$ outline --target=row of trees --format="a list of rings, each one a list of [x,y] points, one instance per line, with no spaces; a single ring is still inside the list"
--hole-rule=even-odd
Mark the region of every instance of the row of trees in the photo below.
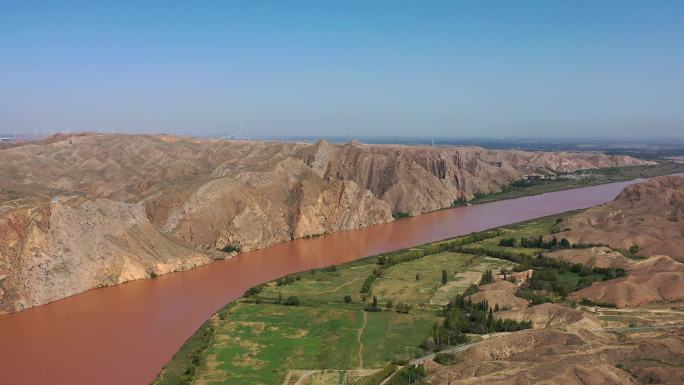
[[[457,251],[457,249],[466,245],[497,237],[504,234],[503,230],[499,229],[494,229],[464,236],[448,241],[432,244],[422,245],[416,248],[387,253],[380,255],[377,259],[377,266],[369,276],[365,280],[360,290],[361,294],[370,294],[372,285],[375,280],[384,276],[384,270],[399,263],[411,261],[430,255],[448,251]],[[442,284],[448,283],[448,275],[445,269],[442,274]],[[420,281],[420,275],[416,274],[416,281]]]
[[[604,280],[624,277],[626,274],[625,270],[620,268],[610,268],[590,267],[577,263],[572,263],[552,258],[547,257],[542,254],[538,254],[534,256],[523,253],[517,253],[504,250],[492,250],[480,247],[462,247],[455,250],[462,253],[476,255],[483,255],[511,261],[517,263],[513,270],[519,272],[531,269],[548,268],[557,269],[559,273],[568,272],[578,273],[585,276],[593,274],[598,274],[602,275]]]
[[[286,299],[283,299],[282,293],[280,291],[277,299],[275,303],[280,305],[293,306],[299,306],[300,304],[298,297],[292,295],[287,297]]]
[[[482,276],[479,283],[481,285],[489,284],[494,282],[494,277],[492,271],[493,270],[486,270],[484,274]]]
[[[540,235],[536,238],[531,238],[521,237],[519,242],[514,238],[504,238],[499,241],[499,246],[510,247],[534,248],[551,249],[551,250],[558,249],[565,249],[573,247],[567,238],[561,238],[559,241],[555,235],[548,241],[544,241],[543,237]]]
[[[399,313],[408,314],[412,307],[410,304],[402,301],[400,301],[395,305],[392,300],[388,300],[385,304],[385,308],[388,312],[393,310]],[[364,304],[364,310],[370,312],[378,312],[382,311],[382,307],[379,304],[377,297],[374,295],[370,304]],[[344,301],[348,303],[351,302],[351,297],[347,296],[346,296]],[[347,302],[347,297],[349,297],[349,301]]]
[[[549,250],[566,249],[572,248],[579,249],[594,247],[605,246],[605,244],[583,243],[577,243],[573,244],[566,238],[562,238],[559,240],[555,235],[548,241],[544,241],[543,237],[540,234],[537,238],[532,237],[532,238],[521,237],[519,241],[515,238],[504,238],[499,240],[499,246],[508,247],[534,248],[549,249]]]

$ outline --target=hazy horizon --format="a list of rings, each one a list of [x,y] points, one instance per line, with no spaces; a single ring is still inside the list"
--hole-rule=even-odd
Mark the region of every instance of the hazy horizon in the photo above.
[[[541,1],[513,2],[347,2],[338,4],[309,2],[209,3],[162,2],[138,3],[25,2],[4,5],[0,20],[0,133],[26,135],[71,131],[160,132],[196,136],[238,135],[257,138],[278,136],[438,138],[568,138],[663,139],[684,137],[684,50],[680,49],[684,36],[684,3],[675,1],[636,1],[551,3]]]

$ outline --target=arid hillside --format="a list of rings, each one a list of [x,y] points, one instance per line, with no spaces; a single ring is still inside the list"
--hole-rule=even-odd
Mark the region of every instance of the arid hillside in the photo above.
[[[393,221],[392,214],[401,211],[414,214],[448,207],[454,199],[473,197],[475,193],[495,192],[526,175],[579,169],[643,164],[634,158],[587,153],[555,153],[487,150],[480,148],[429,147],[388,145],[365,145],[355,142],[337,146],[323,141],[315,144],[201,140],[167,136],[145,136],[82,134],[57,136],[46,141],[21,144],[0,149],[0,283],[0,313],[16,311],[98,287],[186,269],[231,255],[225,251],[261,248],[281,241]]]
[[[430,383],[443,385],[488,383],[493,384],[543,383],[548,384],[681,384],[684,380],[682,353],[684,346],[681,306],[684,296],[684,265],[669,256],[684,260],[684,230],[682,226],[684,202],[684,177],[673,176],[656,178],[629,186],[610,204],[588,209],[556,224],[565,230],[553,236],[570,238],[576,244],[605,244],[609,246],[567,248],[544,253],[547,257],[595,268],[614,268],[626,270],[626,276],[597,282],[570,294],[566,300],[591,304],[574,309],[549,303],[528,307],[521,307],[509,300],[506,307],[513,309],[496,313],[498,317],[531,321],[535,330],[516,332],[477,344],[457,354],[452,364],[426,363]],[[472,297],[500,305],[502,295],[492,296],[496,284],[499,288],[515,287],[509,283],[498,282],[484,286]]]
[[[681,329],[622,335],[617,335],[584,329],[576,331],[564,331],[559,326],[541,329],[517,332],[477,344],[459,355],[456,363],[450,366],[443,366],[433,362],[426,363],[430,384],[440,385],[469,384],[492,384],[503,385],[526,384],[578,385],[587,384],[680,384],[684,372],[681,367],[684,346]]]
[[[648,256],[657,254],[669,256],[684,262],[684,177],[678,176],[655,177],[648,181],[628,186],[614,201],[607,205],[594,207],[570,219],[567,224],[568,231],[561,232],[558,236],[568,238],[575,243],[598,243],[607,244],[612,247],[627,250],[634,246],[633,250],[639,255]]]

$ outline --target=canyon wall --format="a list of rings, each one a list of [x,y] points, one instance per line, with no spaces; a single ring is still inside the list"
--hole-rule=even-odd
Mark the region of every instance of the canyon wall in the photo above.
[[[493,193],[527,175],[592,168],[640,165],[645,163],[634,158],[590,153],[560,153],[488,150],[474,147],[439,147],[349,144],[335,145],[324,141],[313,143],[202,140],[160,135],[148,136],[80,134],[53,138],[0,149],[0,313],[16,311],[95,288],[191,268],[231,254],[220,250],[251,250],[283,241],[393,221],[392,214],[401,211],[417,214],[450,206],[454,199],[471,199],[476,193]]]

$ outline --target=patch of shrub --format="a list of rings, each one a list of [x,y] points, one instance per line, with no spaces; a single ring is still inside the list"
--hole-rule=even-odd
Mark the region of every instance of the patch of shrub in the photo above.
[[[472,284],[463,292],[462,296],[465,297],[467,297],[478,292],[478,286],[474,284]]]
[[[395,307],[395,311],[398,313],[407,314],[409,313],[411,309],[411,305],[408,303],[401,301],[397,303],[397,304]]]
[[[260,293],[263,289],[265,286],[264,284],[260,284],[256,286],[250,288],[246,291],[245,292],[243,296],[245,297],[249,297]]]
[[[287,277],[280,278],[276,280],[276,285],[279,286],[283,286],[287,285],[296,281],[296,277],[294,276],[285,276]]]
[[[445,352],[439,352],[435,354],[434,361],[442,365],[450,365],[454,363],[456,358],[453,354]]]
[[[485,272],[481,277],[479,284],[482,285],[483,285],[495,282],[494,281],[492,270],[487,269]]]
[[[408,212],[400,211],[393,213],[392,215],[395,220],[409,217],[411,216]]]
[[[436,323],[433,328],[432,340],[433,340],[437,349],[466,342],[467,338],[465,333],[484,334],[492,332],[511,331],[516,331],[526,329],[531,327],[531,321],[519,321],[508,319],[494,318],[492,309],[486,300],[479,302],[472,302],[470,298],[466,299],[462,295],[458,295],[445,306],[443,310],[444,319],[441,325]]]
[[[220,250],[226,253],[236,252],[240,252],[241,250],[240,246],[230,244],[225,246]]]
[[[467,205],[467,200],[463,197],[459,197],[461,198],[454,199],[452,202],[452,207],[458,207]]]
[[[370,293],[370,290],[373,283],[377,277],[375,274],[370,274],[364,281],[360,290],[360,293]]]
[[[424,379],[426,375],[426,372],[422,364],[417,365],[408,365],[402,368],[388,383],[390,385],[417,384],[422,384]]]
[[[382,311],[381,307],[379,306],[378,301],[376,296],[373,296],[371,304],[367,304],[364,306],[364,310],[368,312],[378,312]]]
[[[617,308],[617,305],[613,303],[596,301],[588,298],[582,298],[579,305],[588,306],[602,307],[609,308]]]
[[[517,242],[515,238],[504,238],[499,241],[499,246],[510,247],[516,247]]]

